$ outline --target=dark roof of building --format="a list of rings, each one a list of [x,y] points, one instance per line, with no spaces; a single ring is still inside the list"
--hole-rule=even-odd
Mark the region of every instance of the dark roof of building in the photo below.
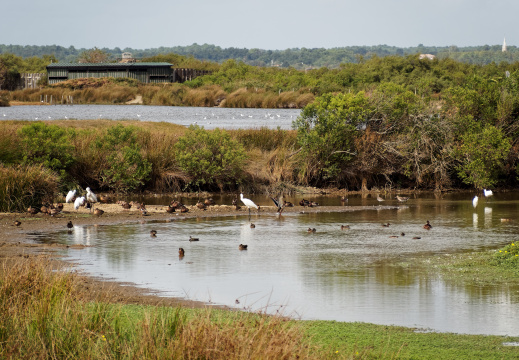
[[[174,65],[166,62],[147,62],[125,63],[63,63],[59,62],[47,65],[47,68],[109,68],[126,68],[149,67],[163,67],[167,66],[170,67]]]

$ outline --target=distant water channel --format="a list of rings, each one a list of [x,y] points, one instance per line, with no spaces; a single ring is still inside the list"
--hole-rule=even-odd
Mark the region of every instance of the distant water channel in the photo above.
[[[83,120],[100,119],[123,120],[134,120],[158,122],[167,122],[187,126],[194,124],[202,126],[206,129],[213,129],[217,127],[224,129],[250,129],[264,127],[274,129],[291,129],[292,123],[300,114],[300,109],[250,109],[191,107],[155,106],[135,105],[44,105],[40,106],[28,105],[7,107],[0,109],[0,119],[7,120],[40,120],[73,119]]]
[[[411,266],[413,257],[446,256],[473,250],[497,249],[518,239],[519,225],[517,218],[519,207],[519,193],[498,193],[487,201],[482,198],[476,210],[471,205],[472,193],[456,193],[437,197],[432,194],[418,194],[398,209],[380,210],[375,196],[350,196],[348,202],[342,204],[338,197],[323,197],[312,199],[329,206],[345,207],[363,205],[367,209],[354,212],[290,213],[279,216],[265,213],[235,216],[183,219],[181,215],[175,215],[168,221],[118,225],[88,226],[75,226],[71,235],[65,231],[53,234],[47,240],[70,244],[94,245],[80,250],[70,249],[64,253],[83,270],[93,275],[124,282],[128,282],[157,291],[164,296],[175,296],[250,310],[266,310],[271,313],[279,312],[298,318],[364,322],[412,327],[428,330],[472,334],[519,335],[519,288],[506,285],[494,286],[460,286]],[[259,204],[271,204],[267,196],[250,196]],[[421,227],[428,219],[434,227],[429,232]],[[393,198],[387,197],[384,205],[399,205]],[[157,238],[151,238],[149,234],[151,229],[158,230]],[[240,252],[238,244],[248,244],[248,250]],[[185,248],[185,256],[179,259],[178,248]],[[200,238],[198,242],[188,242],[190,236]],[[340,225],[350,225],[350,230],[342,231]],[[315,233],[307,233],[308,227],[317,229]],[[390,227],[382,227],[381,223],[390,223]],[[297,198],[287,199],[297,203]]]

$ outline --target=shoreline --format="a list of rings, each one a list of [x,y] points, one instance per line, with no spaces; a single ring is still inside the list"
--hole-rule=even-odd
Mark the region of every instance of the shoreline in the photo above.
[[[139,210],[124,210],[120,205],[98,203],[95,207],[105,211],[104,215],[97,217],[82,207],[79,211],[73,210],[73,204],[64,204],[63,212],[56,216],[44,215],[40,213],[33,215],[25,213],[0,213],[0,269],[11,264],[33,260],[39,258],[49,259],[55,264],[55,268],[68,268],[77,271],[73,262],[61,258],[55,251],[69,247],[80,248],[85,247],[76,245],[69,246],[61,244],[40,244],[29,238],[35,234],[48,234],[56,231],[65,230],[68,221],[72,221],[74,225],[108,225],[125,224],[141,222],[177,220],[200,217],[210,217],[248,215],[247,207],[243,206],[240,210],[236,210],[234,206],[222,205],[213,205],[202,211],[193,205],[188,205],[189,212],[181,214],[177,212],[171,214],[164,211],[168,206],[158,205],[146,205],[148,215],[142,216]],[[83,295],[86,300],[95,300],[100,293],[112,303],[148,305],[155,306],[183,306],[191,308],[205,308],[209,307],[230,310],[239,310],[227,306],[210,304],[206,302],[168,296],[161,296],[159,291],[141,287],[136,284],[95,277],[91,274],[78,272],[82,279]],[[284,213],[346,212],[370,209],[397,209],[403,206],[322,206],[310,208],[303,208],[297,205],[292,208],[285,208]],[[271,206],[261,206],[260,214],[276,215],[276,207]],[[18,226],[13,225],[16,220],[22,223]]]

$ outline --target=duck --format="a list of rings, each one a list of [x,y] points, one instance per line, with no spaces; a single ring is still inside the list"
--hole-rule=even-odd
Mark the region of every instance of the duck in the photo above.
[[[428,230],[432,229],[432,225],[430,223],[428,219],[425,225],[423,225],[424,230],[425,229]]]
[[[105,194],[99,194],[99,201],[102,203],[109,203],[111,201],[111,197],[109,195]]]
[[[239,246],[239,250],[247,250],[248,246],[249,245],[240,244]]]
[[[208,198],[204,200],[204,203],[206,206],[210,206],[215,204],[215,200],[214,202],[213,198]]]
[[[152,237],[156,237],[157,231],[155,230],[150,230],[150,236]]]
[[[199,241],[199,238],[194,238],[191,236],[190,235],[189,240],[190,242],[195,241]]]
[[[180,208],[180,212],[182,213],[186,213],[189,212],[189,209],[184,205],[183,204]]]
[[[308,228],[307,231],[309,233],[315,233],[316,231],[316,229],[314,228]]]
[[[350,228],[350,226],[348,225],[341,225],[341,230],[349,230]]]
[[[73,228],[73,224],[72,221],[68,221],[67,225],[66,225],[68,229],[72,229]]]
[[[411,239],[421,239],[421,237],[416,236]]]
[[[31,206],[29,206],[29,208],[27,210],[28,213],[32,215],[33,215],[37,214],[40,210],[36,208],[34,208]]]
[[[185,206],[180,202],[182,201],[175,200],[173,201],[172,201],[170,205],[175,208],[178,209],[179,209],[183,206]]]
[[[207,206],[206,204],[201,202],[202,201],[198,201],[196,204],[196,206],[198,209],[205,210]]]
[[[254,228],[257,226],[255,224],[251,223],[250,226],[250,228]]]
[[[405,236],[405,233],[403,232],[402,231],[400,235],[402,236]]]
[[[387,224],[385,224],[380,225],[384,227],[388,227],[392,224],[388,223],[385,223]]]
[[[390,238],[398,238],[398,236],[394,235],[390,236],[388,237]]]
[[[170,205],[168,205],[167,209],[166,207],[166,212],[171,213],[175,212],[175,210],[176,208]]]
[[[178,253],[179,253],[179,257],[183,257],[185,254],[185,252],[183,248],[179,248]]]
[[[94,211],[94,215],[99,216],[103,215],[105,211],[101,209],[97,208]]]
[[[305,207],[305,206],[309,206],[310,202],[309,200],[305,200],[304,197],[299,203],[299,205]]]
[[[18,227],[19,225],[20,227],[21,223],[19,220],[15,220],[13,224]]]
[[[346,196],[342,196],[340,200],[341,200],[342,204],[343,203],[348,201],[348,199]]]
[[[409,200],[409,197],[398,196],[397,194],[396,199],[400,202],[405,202]]]
[[[122,208],[127,210],[131,209],[132,206],[133,205],[125,201],[121,201],[121,202],[118,203],[122,206]]]
[[[293,203],[292,202],[284,201],[284,207],[294,207]]]

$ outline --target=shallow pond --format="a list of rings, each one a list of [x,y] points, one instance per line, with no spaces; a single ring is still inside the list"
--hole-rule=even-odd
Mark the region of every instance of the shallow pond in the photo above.
[[[517,303],[519,288],[507,286],[470,287],[451,284],[408,265],[413,257],[497,248],[516,240],[519,229],[516,215],[519,207],[519,193],[499,193],[488,200],[481,199],[477,208],[472,208],[472,193],[456,193],[436,197],[432,194],[418,194],[402,205],[387,196],[384,205],[401,205],[399,209],[380,210],[375,196],[350,196],[346,203],[341,203],[338,197],[321,197],[315,199],[329,206],[365,205],[366,210],[351,212],[303,213],[289,213],[279,216],[264,213],[241,216],[181,219],[178,215],[170,221],[107,226],[75,226],[72,234],[62,233],[52,234],[53,241],[71,244],[96,245],[80,250],[67,250],[68,259],[78,262],[80,268],[94,275],[136,284],[159,291],[163,294],[253,310],[279,311],[298,318],[369,322],[379,324],[390,324],[449,332],[476,334],[519,335],[519,307]],[[272,204],[266,196],[248,196],[258,203]],[[421,227],[428,219],[434,227],[428,231]],[[185,248],[185,256],[179,259],[178,248]],[[249,250],[239,251],[239,244],[247,244]],[[157,231],[157,237],[151,238],[149,232],[153,229]],[[191,235],[201,240],[196,242],[187,241]],[[341,225],[350,225],[350,230],[341,230]],[[308,227],[317,229],[315,233],[307,233]],[[381,223],[390,223],[390,227],[382,227]],[[505,218],[513,221],[501,222]]]
[[[235,129],[240,128],[245,129],[265,127],[273,129],[291,129],[292,123],[300,114],[300,109],[251,109],[229,108],[185,107],[162,106],[126,105],[51,105],[47,106],[29,105],[15,106],[2,108],[0,115],[0,120],[38,120],[73,119],[83,120],[100,119],[123,120],[134,120],[158,122],[167,122],[187,126],[194,124],[202,126],[206,129],[212,129],[218,127],[224,129]]]

